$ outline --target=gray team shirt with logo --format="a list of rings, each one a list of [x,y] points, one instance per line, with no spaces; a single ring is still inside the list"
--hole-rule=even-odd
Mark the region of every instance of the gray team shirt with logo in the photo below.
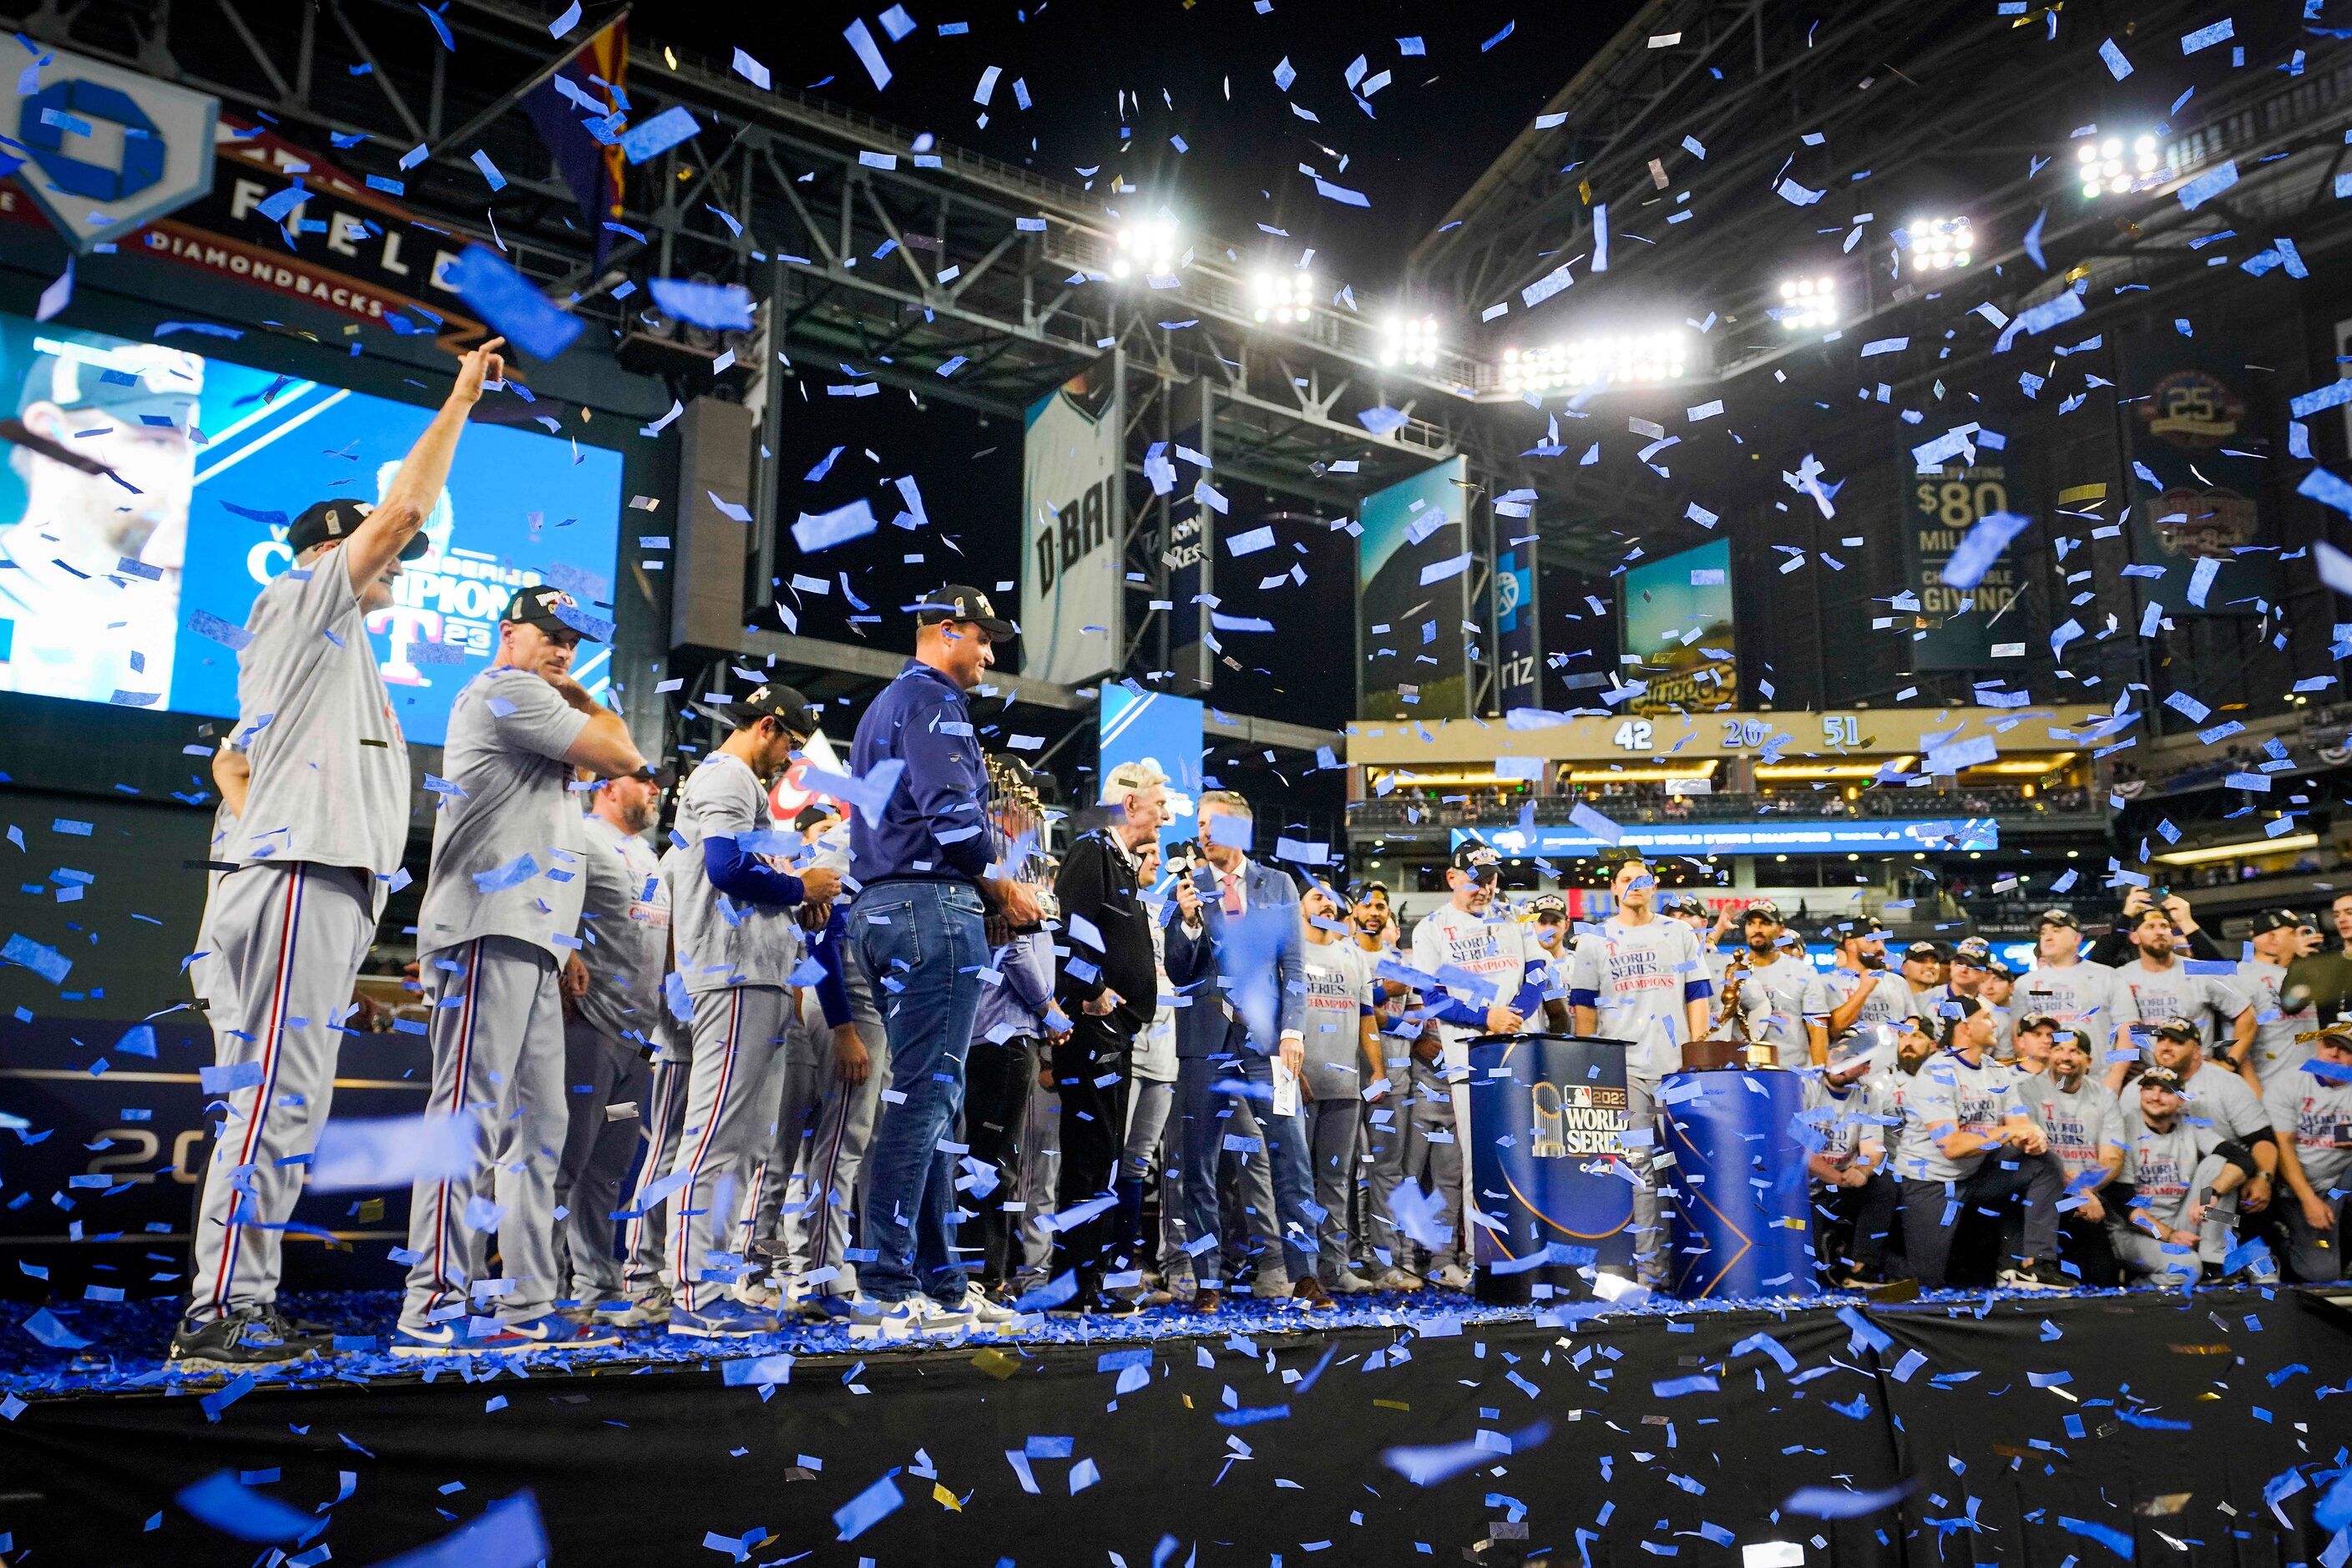
[[[331,552],[309,568],[293,568],[268,584],[257,597],[246,626],[253,639],[238,653],[238,743],[247,752],[251,771],[241,842],[227,858],[246,864],[299,861],[358,868],[382,879],[400,867],[410,816],[410,774],[404,741],[365,628],[363,609],[340,552]],[[379,879],[375,902],[380,912],[386,889]]]
[[[1361,1091],[1363,1057],[1360,1046],[1360,1020],[1372,1003],[1371,957],[1348,937],[1323,943],[1302,940],[1299,945],[1305,970],[1306,993],[1303,1026],[1305,1062],[1304,1079],[1313,1100],[1328,1100]]]
[[[2279,1138],[2294,1140],[2297,1157],[2313,1189],[2325,1198],[2344,1184],[2347,1170],[2352,1170],[2352,1082],[2326,1079],[2299,1068],[2281,1073],[2266,1086],[2265,1108]]]
[[[2204,1047],[2210,1050],[2219,1037],[2218,1030],[2226,1028],[2247,1005],[2231,978],[2190,973],[2185,961],[2177,961],[2165,970],[2150,972],[2136,960],[2116,971],[2114,992],[2114,1023],[2156,1022],[2173,1017],[2185,1018],[2199,1026]]]
[[[708,837],[775,833],[768,795],[745,762],[722,751],[708,756],[695,768],[680,795],[675,830],[681,842],[676,860],[672,909],[678,971],[689,994],[701,994],[740,984],[788,987],[804,952],[803,936],[792,909],[738,902],[710,885],[702,841]]]
[[[2068,1090],[2052,1074],[2042,1073],[2020,1078],[2017,1088],[2026,1113],[2046,1134],[2052,1152],[2059,1158],[2070,1181],[2088,1171],[2105,1169],[2105,1155],[2121,1147],[2123,1139],[2123,1112],[2116,1096],[2088,1074],[2073,1091]]]
[[[661,981],[667,963],[670,910],[656,853],[641,836],[625,832],[593,813],[583,818],[584,889],[580,952],[590,983],[578,1005],[579,1017],[608,1037],[650,1037],[660,1003]]]
[[[2286,1013],[2280,1000],[2286,967],[2252,957],[2238,964],[2239,989],[2244,1000],[2255,1009],[2256,1035],[2249,1058],[2266,1088],[2282,1073],[2291,1071],[2314,1054],[2312,1041],[2296,1037],[2317,1028],[2316,1010],[2307,999],[2302,1011]]]
[[[1829,1012],[1828,994],[1820,973],[1810,961],[1783,952],[1768,964],[1748,971],[1739,981],[1738,1005],[1753,1038],[1774,1046],[1782,1068],[1800,1069],[1811,1066],[1808,1017],[1818,1019]]]
[[[2108,966],[2084,960],[2068,966],[2035,965],[2014,984],[2009,1006],[2020,1017],[2043,1014],[2086,1032],[2093,1037],[2095,1055],[2113,1031],[2116,971]]]
[[[430,879],[418,918],[418,950],[428,952],[487,936],[507,937],[545,948],[560,964],[576,949],[583,897],[582,815],[569,788],[572,768],[562,759],[590,721],[541,676],[509,666],[487,669],[461,689],[452,705],[444,757],[449,784],[463,793],[443,793],[438,799]]]

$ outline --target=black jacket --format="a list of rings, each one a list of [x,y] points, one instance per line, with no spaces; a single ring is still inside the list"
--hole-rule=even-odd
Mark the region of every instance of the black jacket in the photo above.
[[[1103,828],[1079,837],[1064,855],[1055,887],[1061,911],[1055,995],[1064,1012],[1074,1018],[1108,986],[1122,999],[1111,1016],[1122,1034],[1132,1036],[1150,1024],[1158,1007],[1158,984],[1150,925],[1150,912],[1140,898],[1132,865]]]

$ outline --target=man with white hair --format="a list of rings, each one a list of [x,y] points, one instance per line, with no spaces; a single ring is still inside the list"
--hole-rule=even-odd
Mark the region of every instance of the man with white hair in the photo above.
[[[1076,1277],[1078,1307],[1112,1304],[1099,1300],[1112,1250],[1122,1233],[1114,1186],[1126,1134],[1126,1101],[1135,1037],[1150,1024],[1158,1006],[1158,971],[1148,911],[1138,884],[1139,856],[1170,818],[1165,773],[1151,760],[1142,759],[1117,763],[1104,774],[1101,803],[1110,813],[1106,825],[1077,838],[1064,856],[1055,889],[1064,921],[1055,997],[1071,1024],[1069,1037],[1053,1047],[1052,1068],[1061,1112],[1057,1212],[1090,1209],[1089,1216],[1060,1230],[1060,1246]]]

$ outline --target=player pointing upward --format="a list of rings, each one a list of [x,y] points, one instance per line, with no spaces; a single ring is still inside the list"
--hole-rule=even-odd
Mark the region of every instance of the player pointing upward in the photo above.
[[[416,553],[418,527],[442,490],[470,409],[503,367],[496,338],[463,356],[455,386],[375,509],[329,500],[305,510],[289,531],[296,564],[258,595],[246,626],[253,638],[239,653],[239,710],[251,772],[239,840],[224,856],[240,864],[221,884],[213,931],[234,1002],[216,1034],[216,1064],[226,1072],[226,1115],[205,1180],[194,1247],[193,1300],[173,1337],[170,1361],[188,1368],[234,1368],[302,1359],[316,1342],[295,1339],[275,1309],[282,1237],[319,1131],[329,1113],[337,1055],[336,1036],[407,837],[409,773],[403,738],[363,623],[367,613],[389,605],[402,559]]]

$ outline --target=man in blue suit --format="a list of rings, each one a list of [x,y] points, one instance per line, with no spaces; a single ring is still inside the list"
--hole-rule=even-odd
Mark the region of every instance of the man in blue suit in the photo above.
[[[1165,933],[1167,974],[1187,1004],[1178,1010],[1177,1163],[1197,1286],[1192,1310],[1202,1314],[1217,1310],[1223,1286],[1218,1166],[1229,1137],[1236,1146],[1248,1142],[1226,1131],[1231,1110],[1242,1094],[1256,1101],[1255,1119],[1268,1143],[1276,1202],[1293,1296],[1317,1308],[1331,1304],[1313,1266],[1318,1212],[1297,1080],[1304,1052],[1305,980],[1296,888],[1287,876],[1249,859],[1254,821],[1248,803],[1229,791],[1204,792],[1199,805],[1206,863],[1176,883],[1180,918]]]

